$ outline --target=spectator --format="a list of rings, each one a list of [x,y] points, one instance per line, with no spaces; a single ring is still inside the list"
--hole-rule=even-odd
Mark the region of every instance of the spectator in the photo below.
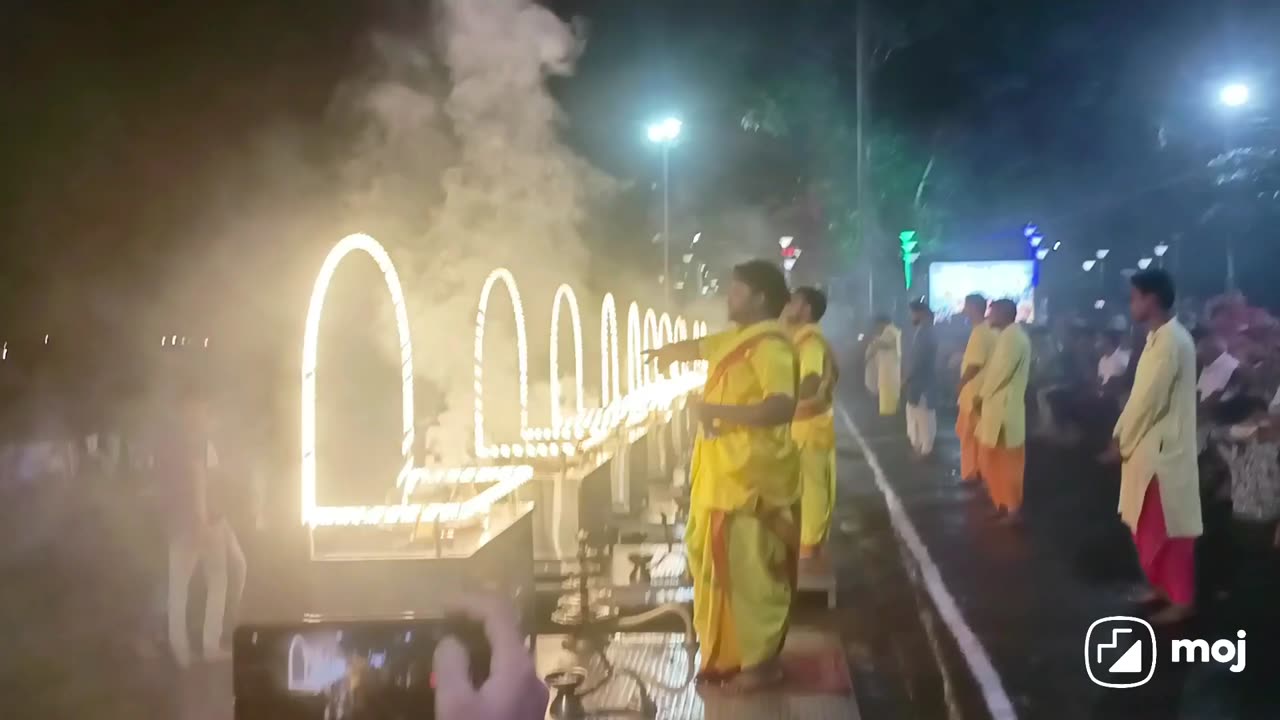
[[[1097,368],[1098,384],[1104,388],[1113,380],[1122,380],[1127,372],[1131,356],[1130,351],[1123,347],[1123,332],[1109,329],[1101,333],[1100,346],[1102,355],[1098,361]]]
[[[933,330],[933,313],[922,300],[913,300],[910,305],[912,323],[914,327],[905,383],[906,418],[908,439],[918,458],[927,458],[932,455],[937,426],[935,382],[937,367],[937,346]]]
[[[1213,335],[1201,335],[1197,341],[1197,359],[1201,367],[1197,384],[1198,397],[1202,407],[1208,408],[1238,395],[1242,379],[1236,375],[1241,363],[1228,352],[1221,339]]]

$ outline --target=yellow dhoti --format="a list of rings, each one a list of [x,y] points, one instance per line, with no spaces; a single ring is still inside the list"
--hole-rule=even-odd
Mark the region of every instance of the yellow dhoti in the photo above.
[[[800,448],[800,464],[802,497],[800,519],[801,524],[800,539],[801,548],[806,552],[811,552],[825,544],[829,532],[836,494],[835,449],[810,449]]]
[[[794,508],[730,512],[692,509],[685,536],[694,586],[694,625],[701,642],[700,676],[709,679],[723,678],[777,658],[785,641],[796,585],[799,540]]]

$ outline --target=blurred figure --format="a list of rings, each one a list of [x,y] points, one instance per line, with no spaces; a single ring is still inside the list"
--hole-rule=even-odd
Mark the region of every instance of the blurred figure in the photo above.
[[[224,659],[228,656],[221,646],[228,587],[228,554],[234,552],[239,574],[243,577],[244,558],[219,508],[210,506],[208,479],[210,465],[217,462],[209,440],[209,412],[203,396],[192,386],[188,386],[179,399],[175,414],[161,428],[155,454],[155,470],[164,487],[169,525],[168,580],[168,637],[176,662],[184,668],[192,662],[186,623],[189,585],[197,565],[203,566],[207,592],[202,638],[202,650],[206,660]]]
[[[979,448],[980,472],[997,513],[1007,521],[1015,520],[1022,504],[1025,462],[1026,419],[1025,398],[1031,362],[1030,339],[1015,321],[1017,309],[1013,300],[1002,299],[992,302],[990,324],[998,336],[991,358],[983,373],[983,383],[977,392],[976,410],[979,416],[976,431]]]
[[[868,343],[866,349],[866,356],[869,369],[874,364],[876,381],[875,392],[879,401],[879,411],[881,416],[893,416],[898,409],[901,381],[901,333],[892,323],[887,315],[876,315],[873,336]]]
[[[914,328],[905,381],[906,418],[908,439],[918,458],[926,458],[932,455],[937,426],[935,390],[935,379],[937,363],[937,345],[934,334],[934,320],[933,313],[924,301],[916,299],[909,304],[912,324]]]
[[[490,675],[480,687],[475,687],[471,679],[471,661],[464,646],[453,636],[444,637],[436,647],[432,664],[436,679],[435,717],[441,720],[541,720],[546,716],[549,699],[548,690],[537,675],[531,654],[527,648],[517,612],[508,600],[490,596],[450,604],[450,610],[481,622],[491,650]]]
[[[980,294],[971,294],[964,299],[964,314],[970,323],[971,329],[961,362],[961,370],[958,399],[958,412],[956,430],[961,446],[961,479],[972,482],[979,480],[979,447],[976,435],[977,414],[975,406],[978,390],[983,384],[983,371],[992,354],[997,336],[986,320],[987,300]]]
[[[795,417],[792,423],[792,433],[800,455],[801,491],[801,559],[808,559],[818,555],[827,538],[836,495],[836,464],[833,404],[835,388],[839,373],[835,357],[818,324],[826,312],[827,298],[819,289],[809,287],[795,289],[784,313],[784,321],[792,332],[799,365],[800,382]]]
[[[1127,372],[1131,356],[1130,351],[1123,347],[1124,332],[1120,330],[1109,329],[1100,333],[1100,349],[1102,354],[1097,363],[1097,375],[1099,385],[1105,390],[1108,384],[1115,380],[1122,380]]]
[[[1133,535],[1140,563],[1151,588],[1138,599],[1142,602],[1168,602],[1168,606],[1151,618],[1153,622],[1165,624],[1182,620],[1192,615],[1195,590],[1194,569],[1194,539],[1203,533],[1197,454],[1196,421],[1195,347],[1190,335],[1172,315],[1176,293],[1171,278],[1162,270],[1146,270],[1131,277],[1131,311],[1135,322],[1144,324],[1150,333],[1135,375],[1135,384],[1114,431],[1114,443],[1106,458],[1122,461],[1119,514]]]
[[[1197,339],[1195,348],[1196,358],[1201,368],[1196,385],[1200,403],[1205,408],[1212,408],[1221,402],[1235,397],[1240,391],[1243,384],[1243,373],[1237,372],[1241,366],[1240,361],[1231,354],[1220,337],[1210,334],[1203,334]]]
[[[729,317],[735,328],[708,337],[670,344],[648,354],[662,365],[705,359],[710,364],[702,402],[693,409],[700,427],[692,464],[692,491],[686,537],[690,570],[694,584],[694,624],[702,647],[700,677],[735,692],[752,690],[781,681],[780,653],[785,639],[797,585],[801,489],[797,453],[790,426],[796,410],[798,370],[791,337],[778,320],[791,297],[782,271],[773,264],[755,260],[735,267],[727,295]]]

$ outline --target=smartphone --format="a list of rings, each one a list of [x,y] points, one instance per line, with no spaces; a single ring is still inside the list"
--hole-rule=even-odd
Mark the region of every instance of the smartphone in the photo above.
[[[307,618],[295,623],[251,624],[238,627],[233,635],[233,685],[236,720],[420,720],[434,717],[435,677],[432,665],[435,648],[444,637],[455,636],[469,652],[471,679],[477,687],[489,677],[490,649],[481,624],[466,618],[446,617],[442,618],[350,619]]]

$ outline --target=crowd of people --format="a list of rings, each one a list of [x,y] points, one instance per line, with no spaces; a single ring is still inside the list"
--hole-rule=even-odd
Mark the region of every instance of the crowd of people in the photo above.
[[[1131,281],[1132,331],[1117,322],[1101,329],[1068,322],[1054,329],[1016,324],[1013,302],[970,295],[963,311],[970,330],[964,344],[939,342],[931,311],[920,301],[910,304],[912,325],[907,338],[884,316],[878,318],[865,346],[866,388],[877,396],[881,415],[896,416],[902,401],[908,440],[917,458],[928,459],[933,452],[937,408],[945,394],[955,399],[962,479],[984,485],[994,513],[1004,523],[1020,522],[1028,439],[1095,457],[1100,471],[1109,462],[1122,466],[1115,508],[1132,535],[1137,559],[1150,585],[1135,599],[1152,610],[1153,622],[1172,624],[1191,617],[1200,601],[1223,599],[1277,579],[1280,536],[1280,337],[1275,320],[1232,294],[1211,302],[1205,313],[1177,313],[1174,283],[1164,271],[1154,269],[1135,274]],[[954,374],[956,386],[943,388]]]

